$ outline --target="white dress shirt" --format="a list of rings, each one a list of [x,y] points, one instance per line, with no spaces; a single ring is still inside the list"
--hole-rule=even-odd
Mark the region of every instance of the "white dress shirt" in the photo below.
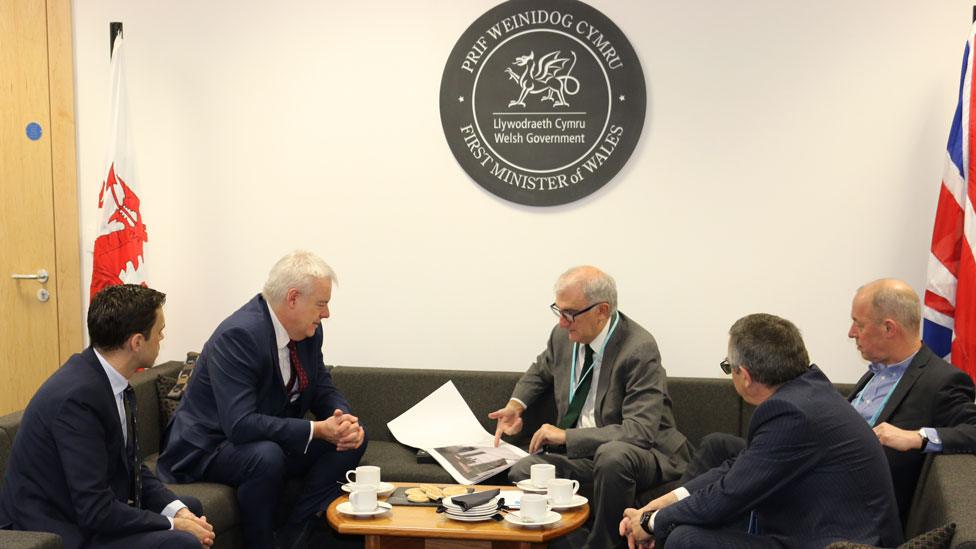
[[[288,345],[291,339],[283,325],[277,317],[275,311],[269,307],[270,317],[271,317],[276,339],[276,343],[278,354],[280,372],[284,386],[287,387],[292,374],[291,370],[291,357]],[[313,438],[314,426],[310,420],[309,424],[310,428],[308,440],[305,450],[306,454]],[[289,397],[292,403],[300,396],[297,392]]]

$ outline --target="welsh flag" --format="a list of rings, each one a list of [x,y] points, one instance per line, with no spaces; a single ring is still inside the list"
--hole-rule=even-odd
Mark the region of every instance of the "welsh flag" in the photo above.
[[[93,267],[90,291],[91,299],[105,286],[129,283],[146,285],[146,275],[144,261],[144,243],[148,241],[147,230],[140,212],[140,201],[133,188],[135,183],[133,159],[129,149],[127,110],[127,99],[124,74],[123,40],[120,32],[114,43],[111,61],[111,75],[112,95],[109,151],[105,175],[98,198],[98,225],[93,253]]]

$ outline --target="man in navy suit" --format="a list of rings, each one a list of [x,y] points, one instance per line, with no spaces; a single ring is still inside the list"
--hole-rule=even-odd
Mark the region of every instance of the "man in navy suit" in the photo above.
[[[902,538],[893,489],[881,445],[864,420],[834,389],[827,377],[810,361],[799,331],[791,322],[769,314],[754,314],[742,318],[731,327],[727,360],[722,362],[722,369],[731,375],[736,390],[745,401],[757,406],[749,426],[746,448],[737,456],[640,509],[628,509],[619,527],[631,545],[648,544],[650,539],[666,548],[735,547],[823,547],[834,541],[847,540],[885,546],[897,545]],[[758,527],[741,528],[745,523],[754,523]],[[755,520],[746,520],[752,510]]]
[[[328,318],[334,272],[322,259],[307,251],[296,251],[285,256],[273,266],[262,292],[222,322],[204,346],[184,396],[167,429],[158,468],[160,478],[169,482],[216,482],[236,487],[245,542],[250,548],[295,547],[305,544],[316,514],[321,513],[339,494],[338,481],[358,463],[366,447],[366,435],[343,395],[336,388],[323,364],[321,319]],[[275,535],[273,517],[280,492],[287,478],[304,477],[302,492],[287,521]],[[303,419],[309,411],[317,420]]]
[[[0,500],[0,528],[53,532],[61,536],[65,548],[138,548],[182,549],[213,545],[213,528],[203,517],[199,518],[138,461],[130,415],[134,398],[127,381],[138,368],[152,367],[157,356],[165,322],[162,308],[166,295],[137,285],[109,286],[96,295],[89,306],[88,327],[92,346],[71,358],[43,384],[27,406],[15,439]],[[200,513],[200,503],[191,497],[184,499]]]

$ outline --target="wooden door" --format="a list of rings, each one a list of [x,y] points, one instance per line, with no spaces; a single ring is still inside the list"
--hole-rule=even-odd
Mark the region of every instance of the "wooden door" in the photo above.
[[[69,0],[0,0],[0,415],[22,409],[39,386],[67,356],[81,348],[80,276],[75,165],[70,10]],[[43,269],[49,274],[47,281],[13,279],[12,274],[34,274]],[[46,299],[37,295],[41,289],[47,293]]]

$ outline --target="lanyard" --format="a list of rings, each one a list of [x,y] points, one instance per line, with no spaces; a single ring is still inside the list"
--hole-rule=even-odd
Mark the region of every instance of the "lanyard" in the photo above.
[[[904,376],[904,371],[902,375],[899,379],[889,390],[883,401],[868,422],[869,426],[874,427],[881,413],[882,412],[891,396]],[[873,382],[881,376],[875,374],[865,385],[858,394],[855,405],[860,405],[863,401],[863,395]]]
[[[572,402],[574,394],[578,386],[591,372],[596,362],[595,358],[586,371],[581,373],[579,381],[576,380],[577,363],[579,354],[579,344],[574,342],[573,355],[569,393],[569,401]],[[612,336],[619,321],[619,312],[616,312],[609,330],[601,348],[599,354],[601,358],[601,362],[606,347]]]

